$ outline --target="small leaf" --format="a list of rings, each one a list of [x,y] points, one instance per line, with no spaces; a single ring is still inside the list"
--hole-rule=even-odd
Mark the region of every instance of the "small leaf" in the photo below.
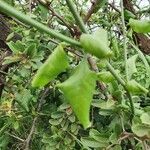
[[[103,109],[107,109],[105,110],[109,109],[113,109],[115,105],[116,102],[113,100],[110,100],[106,101],[102,101],[104,102],[100,101],[96,101],[92,102],[92,105],[99,108]]]
[[[29,107],[28,106],[30,102],[33,97],[31,94],[30,90],[24,89],[22,89],[20,93],[18,93],[15,95],[16,99],[16,100],[20,105],[22,107],[27,111],[29,111]]]
[[[28,57],[29,55],[32,59],[35,55],[36,57],[37,51],[36,44],[34,43],[32,44],[31,44],[26,48],[25,53],[26,53]]]
[[[25,45],[20,41],[16,41],[16,42],[15,44],[12,40],[11,42],[8,42],[7,44],[14,54],[18,54],[19,52],[23,52],[25,49]]]
[[[40,68],[37,72],[37,73],[34,77],[32,81],[32,86],[35,87],[42,87],[44,86],[52,80],[59,74],[66,69],[69,65],[66,54],[64,51],[62,46],[60,44],[49,57],[46,61]]]
[[[141,120],[143,124],[145,124],[150,125],[150,115],[147,113],[143,113],[140,117]]]
[[[66,99],[70,104],[77,117],[84,127],[85,128],[89,127],[90,125],[89,116],[90,106],[92,99],[95,87],[96,79],[96,74],[93,72],[89,70],[88,66],[87,61],[83,60],[76,68],[74,73],[69,79],[62,83],[57,85],[58,88],[63,92]]]
[[[135,55],[131,57],[127,60],[128,74],[129,72],[129,79],[131,79],[132,74],[136,72],[137,72],[136,65],[135,65],[137,57],[139,56],[137,55]]]
[[[92,138],[84,137],[85,138],[81,138],[81,143],[82,141],[83,146],[87,147],[96,148],[104,147],[108,146],[108,144],[99,142],[100,141],[97,141]]]
[[[150,138],[150,126],[148,126],[140,124],[135,124],[133,125],[132,126],[132,130],[137,136],[141,137],[148,136],[146,137]]]
[[[109,142],[109,135],[108,137],[106,133],[104,134],[101,133],[94,129],[91,129],[89,134],[91,138],[95,139],[97,141],[108,144]]]
[[[56,126],[60,124],[62,120],[63,119],[50,119],[49,122],[51,125],[55,125]]]
[[[129,24],[134,31],[138,33],[149,33],[150,31],[150,20],[136,20],[131,18],[129,21]]]
[[[59,112],[58,111],[53,113],[52,112],[51,117],[54,119],[62,118],[64,114],[65,113]]]
[[[13,31],[12,33],[10,33],[7,37],[6,41],[8,42],[11,41],[15,34]]]

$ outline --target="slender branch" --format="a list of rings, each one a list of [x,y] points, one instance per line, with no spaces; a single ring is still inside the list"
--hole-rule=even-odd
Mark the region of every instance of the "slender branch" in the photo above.
[[[0,0],[0,11],[2,11],[4,13],[9,15],[10,16],[17,18],[19,21],[24,22],[24,23],[34,27],[45,33],[46,33],[53,37],[57,38],[62,41],[64,41],[71,44],[76,46],[80,46],[80,43],[77,41],[73,39],[63,35],[64,34],[59,33],[52,29],[51,29],[48,27],[37,21],[22,13],[16,10],[11,6],[10,6],[6,3],[5,2]]]
[[[113,5],[114,4],[108,3],[109,6],[113,8],[116,12],[120,13],[120,10]]]
[[[84,23],[86,23],[92,15],[94,12],[95,8],[97,5],[98,3],[99,5],[99,0],[95,0],[91,2],[92,4],[90,8],[87,13],[87,14],[84,19]]]
[[[82,19],[79,15],[79,14],[76,9],[74,5],[72,0],[66,0],[66,2],[68,6],[76,21],[80,28],[83,33],[87,33],[87,31],[85,27],[84,23]]]
[[[22,139],[19,137],[15,135],[11,134],[7,132],[5,132],[5,133],[14,138],[22,142],[24,142],[24,139]]]
[[[52,12],[51,13],[55,16],[67,27],[70,32],[73,37],[74,35],[74,33],[72,29],[69,24],[65,22],[64,18],[57,14],[50,6],[51,5],[44,4],[42,0],[38,0],[39,2],[40,3],[46,7],[47,7],[48,10]]]
[[[83,57],[83,55],[80,55],[82,54],[78,52],[80,51],[76,51],[73,49],[66,47],[65,50],[72,53],[76,55],[76,56]],[[49,40],[49,41],[57,45],[60,43],[52,39]]]

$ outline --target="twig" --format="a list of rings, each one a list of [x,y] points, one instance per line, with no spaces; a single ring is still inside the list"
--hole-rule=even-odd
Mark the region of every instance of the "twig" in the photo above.
[[[23,150],[29,150],[30,142],[32,138],[32,134],[33,135],[35,130],[38,117],[39,116],[35,116],[35,118],[33,120],[31,128],[29,133],[25,141],[25,149]],[[41,109],[43,102],[43,101],[47,95],[49,91],[49,88],[46,88],[44,92],[42,90],[42,96],[40,96],[41,98],[39,100],[37,108],[37,112],[39,112]]]
[[[57,17],[69,30],[71,35],[74,36],[74,33],[72,29],[69,24],[65,22],[64,18],[57,14],[52,8],[49,4],[45,4],[40,0],[38,0],[39,2],[40,3],[46,7],[47,7],[48,10],[51,11],[52,15]]]
[[[84,23],[88,23],[87,22],[94,12],[95,8],[99,2],[99,0],[95,0],[91,2],[92,4],[90,8],[87,13],[87,14],[84,19]]]
[[[116,8],[113,4],[109,3],[108,4],[109,6],[113,8],[116,12],[121,13],[119,9]]]
[[[21,137],[18,137],[14,135],[7,132],[5,132],[5,133],[14,138],[22,142],[26,141],[25,140],[20,138]]]

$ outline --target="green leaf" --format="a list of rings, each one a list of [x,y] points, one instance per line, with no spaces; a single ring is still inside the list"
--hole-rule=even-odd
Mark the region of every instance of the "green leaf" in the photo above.
[[[108,32],[103,29],[100,29],[98,30],[92,34],[82,34],[80,38],[80,40],[81,44],[84,49],[84,50],[93,55],[101,59],[102,58],[108,58],[112,56],[112,52],[109,47],[107,33]]]
[[[67,56],[63,49],[63,48],[60,44],[49,57],[46,61],[39,69],[34,77],[32,81],[32,86],[35,87],[42,87],[44,86],[52,80],[59,74],[66,69],[69,65],[67,58]]]
[[[26,53],[28,57],[29,55],[32,59],[35,55],[36,57],[37,51],[36,45],[37,44],[33,43],[31,44],[26,48],[25,53]]]
[[[15,35],[15,33],[13,32],[11,33],[7,36],[6,42],[7,41],[8,42],[12,40]]]
[[[105,83],[109,83],[113,81],[114,80],[115,80],[114,76],[108,71],[103,71],[97,74],[99,80]]]
[[[145,94],[149,92],[149,91],[138,83],[134,80],[131,80],[127,82],[126,85],[127,88],[131,93],[136,94],[140,94],[145,93]]]
[[[146,137],[150,138],[150,126],[148,126],[140,124],[135,124],[133,125],[132,126],[132,130],[137,136],[141,137],[148,136]]]
[[[74,73],[69,79],[62,83],[57,85],[58,88],[63,92],[66,99],[70,104],[77,117],[82,125],[86,128],[90,126],[89,116],[90,106],[92,99],[95,87],[96,81],[96,75],[94,72],[90,71],[88,66],[87,61],[83,60],[76,68]]]
[[[136,20],[131,18],[129,21],[129,24],[134,31],[138,33],[149,33],[150,31],[150,20]]]
[[[107,133],[103,134],[94,129],[91,129],[89,133],[90,137],[96,140],[97,141],[104,143],[107,145],[109,142],[109,136],[107,136]]]
[[[82,141],[83,146],[87,147],[96,148],[104,147],[108,146],[104,143],[102,143],[93,139],[94,138],[85,137],[83,138],[81,138],[81,143]]]
[[[19,105],[25,109],[27,111],[29,111],[29,107],[28,106],[33,97],[31,94],[30,90],[26,89],[21,89],[21,91],[22,92],[18,93],[15,94],[16,100],[19,104]]]
[[[112,100],[108,100],[106,101],[96,101],[92,102],[92,105],[99,108],[103,109],[107,109],[105,110],[109,109],[113,109],[115,105],[116,101]]]
[[[133,73],[137,72],[136,65],[135,65],[137,57],[138,57],[138,53],[137,55],[135,55],[131,57],[127,60],[127,64],[129,76],[129,79],[131,79]]]
[[[0,148],[1,150],[5,150],[9,147],[8,146],[10,139],[8,135],[4,134],[2,135],[0,135]]]
[[[130,11],[126,9],[125,8],[124,15],[126,20],[129,20],[131,18],[136,18],[136,16]]]
[[[140,117],[141,120],[143,124],[145,124],[150,125],[150,115],[147,113],[143,113]]]
[[[15,44],[12,40],[11,42],[8,42],[7,44],[14,54],[18,54],[19,52],[23,52],[25,50],[25,46],[21,41],[17,41]]]
[[[50,119],[49,122],[51,125],[55,125],[56,126],[60,124],[62,120],[62,118],[60,119]]]

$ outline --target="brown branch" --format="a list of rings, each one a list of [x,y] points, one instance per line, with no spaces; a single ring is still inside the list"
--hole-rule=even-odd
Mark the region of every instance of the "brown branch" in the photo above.
[[[64,18],[57,14],[48,3],[44,3],[40,0],[38,0],[39,2],[40,3],[44,6],[50,11],[51,11],[52,15],[56,17],[67,27],[70,32],[71,35],[74,36],[74,32],[68,23],[65,22]]]
[[[120,10],[116,8],[113,4],[109,3],[107,4],[116,11],[116,12],[121,13]]]
[[[95,8],[99,2],[99,0],[98,0],[91,1],[92,4],[90,8],[87,13],[87,14],[84,19],[84,23],[88,23],[87,22],[94,12]]]

